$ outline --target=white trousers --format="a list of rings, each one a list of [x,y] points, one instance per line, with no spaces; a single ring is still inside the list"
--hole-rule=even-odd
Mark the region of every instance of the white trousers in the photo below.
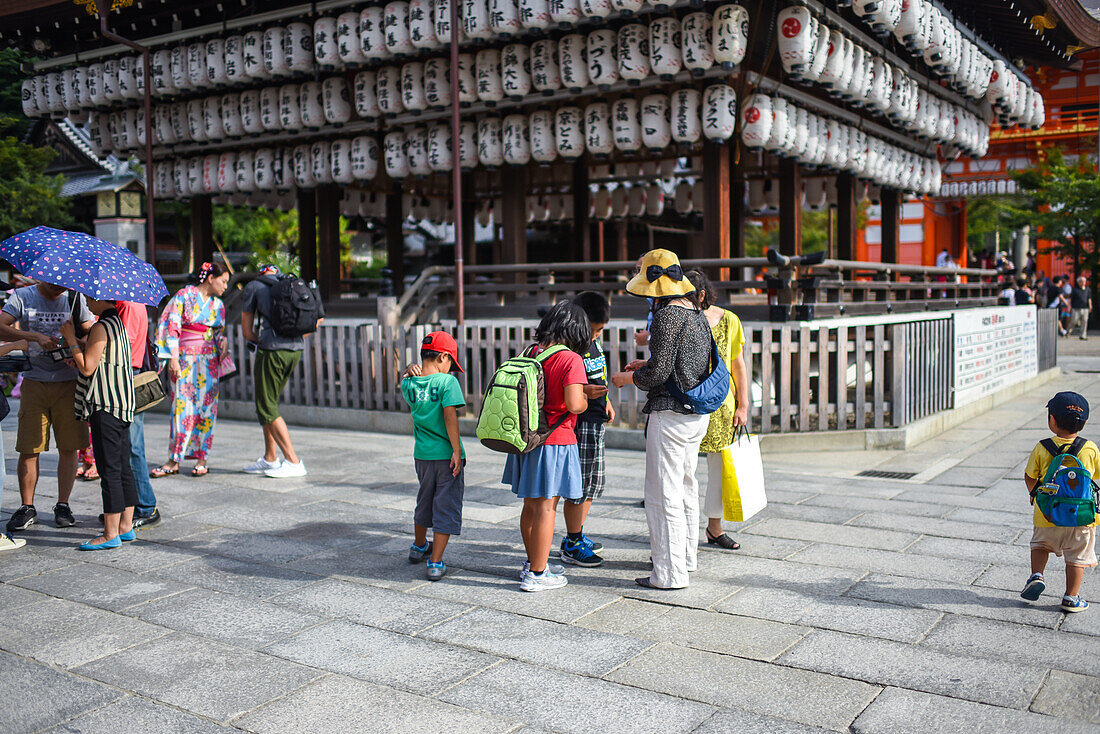
[[[703,507],[703,513],[706,518],[723,518],[724,512],[722,489],[722,481],[723,465],[721,453],[708,453],[707,457],[708,479]]]
[[[696,570],[699,527],[698,485],[695,477],[698,461],[698,449],[710,423],[707,415],[683,415],[669,411],[658,411],[649,415],[646,446],[645,509],[649,528],[653,566],[650,582],[656,586],[666,588],[681,588],[689,585],[688,572]]]

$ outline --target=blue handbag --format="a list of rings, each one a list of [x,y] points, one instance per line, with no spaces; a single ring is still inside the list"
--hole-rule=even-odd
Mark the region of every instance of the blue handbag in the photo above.
[[[666,388],[671,396],[680,402],[694,414],[705,415],[715,412],[725,401],[729,392],[731,380],[730,374],[724,362],[720,356],[716,342],[712,339],[712,359],[714,363],[714,367],[708,376],[696,386],[685,392],[678,387],[671,376],[665,384]]]

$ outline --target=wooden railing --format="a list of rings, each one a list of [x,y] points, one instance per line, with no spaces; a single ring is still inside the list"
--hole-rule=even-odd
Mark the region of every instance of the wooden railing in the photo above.
[[[899,427],[951,407],[954,334],[952,315],[937,313],[856,317],[798,323],[744,322],[746,356],[751,384],[751,429],[761,434]],[[286,404],[361,410],[408,411],[398,389],[399,375],[407,365],[418,361],[422,338],[435,327],[454,334],[460,346],[468,415],[479,414],[483,389],[495,367],[528,346],[536,321],[469,321],[460,328],[453,322],[392,328],[376,324],[326,325],[306,339],[306,355],[283,395]],[[605,328],[603,340],[611,371],[646,353],[633,338],[644,323],[627,321]],[[252,400],[252,360],[237,325],[228,331],[241,374],[222,386],[222,395],[229,399]],[[638,428],[643,424],[644,393],[630,387],[609,392],[620,426]],[[1039,327],[1039,369],[1046,369],[1056,362],[1057,320],[1040,310]]]

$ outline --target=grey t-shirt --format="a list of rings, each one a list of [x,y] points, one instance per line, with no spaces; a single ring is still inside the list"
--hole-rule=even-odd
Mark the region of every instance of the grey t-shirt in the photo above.
[[[22,330],[46,335],[57,340],[61,339],[60,326],[71,318],[71,309],[67,293],[52,301],[41,294],[37,286],[27,286],[14,291],[4,303],[3,312],[9,314],[19,323]],[[42,382],[64,382],[78,379],[77,371],[63,362],[57,362],[36,343],[31,342],[28,347],[28,354],[31,364],[31,369],[23,373],[25,379]],[[77,294],[78,322],[85,323],[95,319],[86,304],[84,296]]]
[[[255,314],[259,317],[258,342],[259,348],[266,350],[282,350],[299,351],[304,348],[304,342],[302,337],[284,337],[277,334],[271,326],[269,316],[272,303],[272,293],[274,280],[267,277],[262,277],[254,280],[247,285],[243,293],[243,311]]]

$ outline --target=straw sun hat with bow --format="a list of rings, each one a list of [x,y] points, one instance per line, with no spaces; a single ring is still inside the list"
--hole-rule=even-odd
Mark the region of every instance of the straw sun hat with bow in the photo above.
[[[648,252],[643,256],[638,274],[629,281],[626,287],[627,292],[637,296],[653,298],[680,297],[695,291],[694,287],[684,274],[676,254],[666,249],[656,249]]]

